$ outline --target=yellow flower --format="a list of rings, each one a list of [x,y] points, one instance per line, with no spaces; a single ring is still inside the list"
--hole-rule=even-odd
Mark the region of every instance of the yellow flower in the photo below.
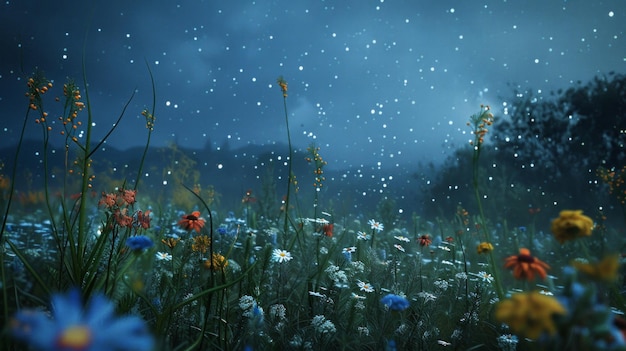
[[[583,210],[564,210],[560,212],[560,216],[552,221],[551,230],[557,240],[562,244],[566,241],[585,236],[590,236],[593,228],[593,223],[592,219],[582,214]]]
[[[515,334],[531,339],[537,339],[542,333],[546,332],[553,336],[556,332],[556,327],[553,320],[553,316],[557,314],[565,314],[566,310],[554,297],[541,294],[535,291],[534,292],[513,294],[511,298],[500,302],[496,305],[495,318],[499,321],[508,325]]]
[[[205,235],[201,236],[197,236],[193,238],[192,251],[197,252],[206,253],[208,249],[210,246],[211,241],[209,237]]]
[[[477,247],[477,253],[479,254],[488,253],[492,251],[493,251],[494,248],[492,244],[488,242],[481,242]]]
[[[213,253],[211,262],[208,260],[204,261],[204,267],[207,269],[212,269],[216,271],[222,270],[228,266],[228,260],[222,255],[218,253]]]
[[[591,278],[595,280],[605,281],[609,282],[616,279],[618,275],[619,265],[619,255],[609,255],[602,259],[602,261],[592,264],[573,261],[572,264],[577,270],[587,275]]]
[[[171,249],[172,249],[177,245],[180,240],[180,239],[172,237],[167,237],[169,238],[162,239],[161,242],[165,245]]]

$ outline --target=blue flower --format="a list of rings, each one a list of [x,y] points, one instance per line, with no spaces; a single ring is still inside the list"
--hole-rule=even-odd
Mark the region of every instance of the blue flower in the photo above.
[[[228,230],[226,226],[225,225],[221,225],[217,228],[217,232],[221,235],[224,235],[228,233]]]
[[[409,306],[409,301],[405,298],[404,297],[393,294],[388,294],[385,296],[380,300],[383,305],[387,306],[390,310],[395,311],[402,311],[408,308]]]
[[[114,314],[115,306],[102,295],[95,295],[84,309],[78,289],[73,289],[65,295],[52,295],[51,310],[52,319],[48,318],[48,313],[42,310],[21,310],[13,318],[10,324],[10,331],[13,336],[29,345],[34,349],[55,351],[68,350],[102,351],[107,350],[152,350],[154,342],[143,320],[135,316],[128,316],[116,318]]]
[[[149,237],[142,235],[139,235],[130,237],[126,240],[126,244],[131,250],[136,251],[142,251],[149,248],[153,246],[153,242]]]

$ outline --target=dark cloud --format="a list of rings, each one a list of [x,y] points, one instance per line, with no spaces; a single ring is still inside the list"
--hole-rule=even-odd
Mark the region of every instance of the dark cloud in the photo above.
[[[626,44],[623,26],[626,8],[622,1],[568,1],[524,2],[491,0],[482,2],[458,1],[419,2],[413,1],[249,1],[165,1],[57,2],[7,1],[0,5],[0,45],[0,104],[3,115],[0,133],[3,145],[16,142],[24,110],[24,77],[38,67],[57,83],[57,90],[67,77],[74,77],[82,86],[82,60],[84,56],[95,120],[101,134],[114,122],[133,89],[138,89],[123,125],[109,141],[122,148],[143,144],[140,134],[145,126],[139,111],[152,104],[151,88],[145,62],[151,66],[157,86],[155,145],[175,141],[183,146],[202,148],[210,141],[216,148],[228,139],[232,147],[286,141],[282,96],[275,82],[280,74],[289,82],[288,110],[294,143],[302,147],[315,140],[324,150],[331,167],[380,163],[384,166],[439,159],[469,139],[464,122],[482,104],[491,104],[498,114],[511,94],[508,82],[545,94],[611,71],[623,72],[626,64]],[[35,128],[30,128],[29,135],[36,137]]]

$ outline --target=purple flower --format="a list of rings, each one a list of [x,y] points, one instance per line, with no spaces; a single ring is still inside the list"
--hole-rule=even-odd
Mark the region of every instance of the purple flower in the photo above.
[[[402,311],[408,308],[409,306],[409,301],[405,298],[404,297],[393,294],[388,294],[385,296],[380,300],[383,305],[387,306],[390,310],[395,311]]]
[[[130,237],[126,240],[126,244],[131,250],[136,251],[142,251],[149,248],[153,246],[153,242],[149,237],[142,235],[139,235]]]
[[[51,319],[46,312],[40,309],[28,310],[21,310],[12,319],[10,326],[10,331],[13,336],[29,345],[34,349],[55,351],[68,350],[102,351],[107,350],[152,350],[154,342],[143,320],[135,316],[128,316],[116,318],[114,314],[115,308],[114,304],[101,295],[95,295],[84,308],[80,297],[80,293],[76,288],[63,295],[53,295],[51,301]]]

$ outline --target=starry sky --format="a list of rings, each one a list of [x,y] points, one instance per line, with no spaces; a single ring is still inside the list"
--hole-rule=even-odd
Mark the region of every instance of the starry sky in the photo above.
[[[60,96],[62,83],[70,76],[83,88],[83,61],[89,88],[96,138],[103,136],[113,124],[132,92],[136,92],[121,125],[107,143],[122,148],[145,145],[146,128],[140,112],[153,104],[148,65],[156,82],[156,123],[151,145],[160,146],[173,142],[188,148],[219,148],[227,141],[232,150],[247,145],[287,143],[282,93],[275,80],[282,75],[289,85],[287,103],[292,142],[301,149],[315,141],[331,167],[346,168],[369,164],[387,167],[440,160],[472,138],[465,123],[481,104],[490,104],[496,114],[504,116],[515,86],[541,96],[609,72],[626,73],[626,2],[621,0],[599,1],[580,0],[514,1],[321,0],[225,1],[212,0],[62,1],[7,0],[0,3],[0,146],[17,143],[27,104],[25,80],[38,66],[55,84],[51,94]],[[42,131],[31,122],[26,136],[38,139]],[[48,105],[52,114],[62,112],[52,99]]]

